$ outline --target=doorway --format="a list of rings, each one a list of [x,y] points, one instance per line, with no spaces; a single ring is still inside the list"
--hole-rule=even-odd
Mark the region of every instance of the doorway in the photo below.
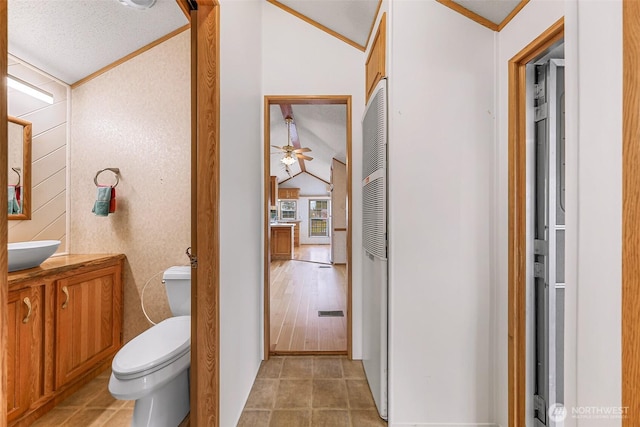
[[[534,423],[535,427],[555,427],[561,418],[564,401],[564,354],[565,234],[566,230],[565,140],[564,45],[560,44],[543,57],[527,66],[529,92],[533,94],[533,114],[528,114],[528,122],[533,124],[534,146],[533,162],[531,174],[532,205],[528,212],[531,234],[528,240],[533,253],[528,285],[532,299],[533,310],[528,322],[531,326],[533,343],[529,352],[530,365],[534,371],[532,384]]]
[[[564,256],[559,264],[556,255],[565,251],[557,246],[564,236],[564,222],[558,223],[557,205],[562,205],[563,196],[557,185],[562,185],[563,178],[558,179],[558,170],[563,174],[564,165],[557,165],[564,157],[557,152],[564,150],[563,142],[558,149],[558,130],[564,126],[549,117],[549,105],[545,96],[550,92],[545,68],[551,68],[552,53],[560,50],[564,36],[564,21],[562,17],[509,61],[509,235],[508,338],[509,426],[535,425],[550,426],[554,422],[549,415],[561,403],[562,385],[558,386],[562,375],[562,344],[564,332],[557,320],[564,318],[564,312],[557,313],[558,305],[562,301],[564,277],[558,280],[556,267],[564,262]],[[562,111],[562,107],[553,101],[551,110]],[[537,129],[540,141],[532,142]],[[538,196],[538,203],[533,202],[534,196]],[[536,64],[543,67],[536,70]]]
[[[264,360],[275,354],[345,354],[351,356],[351,220],[349,199],[351,192],[351,96],[265,96],[264,170],[265,194],[264,217],[265,228],[264,315]]]

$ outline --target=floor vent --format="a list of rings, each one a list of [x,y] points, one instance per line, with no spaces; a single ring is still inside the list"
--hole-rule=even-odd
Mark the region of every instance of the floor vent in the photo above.
[[[334,311],[318,311],[318,317],[344,317],[344,314],[342,310],[338,310]]]

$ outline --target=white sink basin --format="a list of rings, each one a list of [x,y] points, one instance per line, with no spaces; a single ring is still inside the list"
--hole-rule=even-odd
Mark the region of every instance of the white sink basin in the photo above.
[[[12,243],[8,243],[8,272],[32,268],[38,266],[55,252],[58,248],[61,242],[57,240],[45,240],[41,241],[32,241]]]

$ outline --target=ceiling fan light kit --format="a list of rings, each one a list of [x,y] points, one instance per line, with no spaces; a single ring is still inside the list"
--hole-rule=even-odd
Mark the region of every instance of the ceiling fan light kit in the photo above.
[[[281,160],[282,163],[288,166],[289,166],[296,162],[297,161],[295,157],[290,153],[286,153],[284,157]]]
[[[292,117],[287,116],[285,120],[287,127],[287,144],[281,147],[273,145],[272,147],[280,149],[284,152],[284,156],[280,160],[284,165],[288,167],[294,163],[299,159],[306,160],[313,160],[313,158],[300,153],[308,152],[312,151],[307,147],[301,148],[297,148],[292,144],[291,137],[291,125],[293,121]]]

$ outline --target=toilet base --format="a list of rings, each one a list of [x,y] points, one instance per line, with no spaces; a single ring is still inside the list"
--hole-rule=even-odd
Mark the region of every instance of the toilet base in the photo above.
[[[189,390],[189,369],[187,369],[171,381],[155,392],[149,395],[136,400],[135,403],[131,427],[177,427],[187,415],[190,409]]]

